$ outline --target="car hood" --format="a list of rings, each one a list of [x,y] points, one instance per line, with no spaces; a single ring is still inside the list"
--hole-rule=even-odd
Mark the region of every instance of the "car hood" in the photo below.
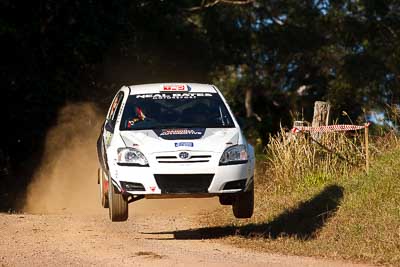
[[[199,129],[195,130],[191,129],[165,130],[164,133],[168,133],[168,135],[159,131],[149,130],[121,131],[120,135],[127,147],[136,147],[145,153],[170,152],[183,150],[188,151],[200,151],[223,152],[227,146],[238,144],[239,136],[239,130],[236,128],[209,128],[207,129]],[[198,136],[178,135],[169,134],[172,133],[199,133]]]

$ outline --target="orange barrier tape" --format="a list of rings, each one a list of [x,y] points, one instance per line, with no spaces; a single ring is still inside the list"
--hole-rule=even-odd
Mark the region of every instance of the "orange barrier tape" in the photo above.
[[[303,132],[324,133],[334,132],[345,131],[349,131],[360,130],[369,127],[371,123],[369,122],[362,126],[358,125],[336,125],[322,126],[316,127],[300,126],[292,128],[291,132],[294,133]]]

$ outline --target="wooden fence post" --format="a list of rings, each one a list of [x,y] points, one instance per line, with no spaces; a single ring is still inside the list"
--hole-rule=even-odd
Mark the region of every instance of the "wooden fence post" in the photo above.
[[[331,105],[327,102],[320,101],[316,101],[314,105],[314,112],[313,116],[312,127],[325,126],[329,124],[330,114]],[[313,139],[318,140],[320,140],[321,136],[321,133],[312,133],[311,135]]]

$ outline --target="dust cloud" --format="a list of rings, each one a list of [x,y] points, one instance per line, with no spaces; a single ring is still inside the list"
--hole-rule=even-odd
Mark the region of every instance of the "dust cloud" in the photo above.
[[[41,165],[35,174],[31,183],[28,187],[24,209],[25,212],[43,214],[94,214],[103,213],[106,217],[108,212],[101,207],[97,179],[98,161],[96,147],[96,143],[104,116],[93,104],[89,103],[67,104],[59,113],[56,125],[47,134],[44,153]],[[217,197],[210,199],[144,199],[130,205],[130,215],[141,215],[162,214],[167,216],[176,215],[186,215],[202,213],[208,211],[213,210],[219,206]]]
[[[69,104],[60,110],[56,125],[48,132],[43,156],[41,166],[35,174],[31,183],[28,188],[24,210],[31,213],[78,213],[82,212],[86,213],[100,209],[97,181],[97,172],[98,164],[96,148],[96,143],[104,114],[97,109],[92,103],[78,103],[76,104]]]

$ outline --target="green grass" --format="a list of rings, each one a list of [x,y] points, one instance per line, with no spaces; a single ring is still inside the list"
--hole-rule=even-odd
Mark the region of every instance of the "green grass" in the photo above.
[[[400,145],[392,140],[390,149],[380,155],[376,155],[371,165],[370,174],[366,175],[362,168],[354,168],[349,171],[337,173],[333,172],[324,172],[318,167],[314,173],[308,172],[303,176],[288,180],[268,176],[268,168],[266,173],[258,173],[256,179],[256,203],[254,216],[247,220],[235,220],[229,206],[222,207],[214,213],[206,215],[203,219],[208,227],[191,231],[203,238],[222,238],[237,245],[259,250],[287,254],[346,259],[347,260],[389,265],[400,265]]]

